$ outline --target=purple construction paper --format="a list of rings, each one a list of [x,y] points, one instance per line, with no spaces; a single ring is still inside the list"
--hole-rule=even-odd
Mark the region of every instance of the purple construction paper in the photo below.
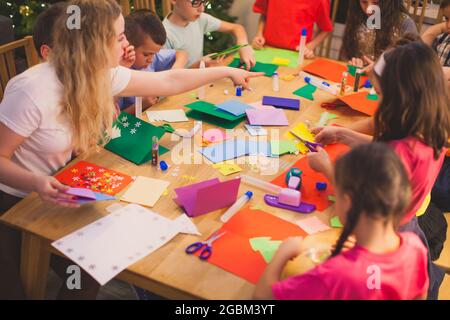
[[[296,99],[283,98],[267,96],[264,96],[262,102],[263,105],[267,105],[277,107],[275,108],[280,108],[292,110],[299,110],[300,108],[300,100]]]
[[[174,201],[185,209],[187,214],[190,215],[190,212],[193,212],[196,204],[197,198],[197,193],[199,189],[211,186],[220,183],[220,181],[217,177],[213,179],[194,184],[179,188],[175,189],[177,197]]]
[[[96,196],[94,192],[88,189],[80,188],[69,188],[66,192],[66,194],[78,197],[92,200],[96,200]]]
[[[268,110],[260,109],[247,109],[246,112],[250,125],[273,126],[288,126],[289,123],[283,110],[277,109],[266,109]]]

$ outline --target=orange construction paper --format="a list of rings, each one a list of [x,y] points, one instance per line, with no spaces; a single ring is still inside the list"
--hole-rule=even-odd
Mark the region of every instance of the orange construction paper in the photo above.
[[[304,202],[316,205],[318,211],[323,211],[334,203],[327,198],[331,195],[334,195],[334,189],[330,182],[325,177],[322,173],[319,173],[310,168],[307,158],[303,157],[292,166],[292,168],[298,168],[303,171],[302,178],[302,185],[301,190],[302,202]],[[328,153],[332,162],[335,162],[338,157],[345,153],[350,149],[348,146],[341,144],[332,144],[334,145],[329,145],[324,148]],[[285,180],[286,175],[289,169],[271,182],[284,188],[287,187]],[[316,182],[327,182],[327,189],[324,191],[318,191],[316,188]]]
[[[379,101],[367,99],[368,92],[361,92],[349,95],[348,95],[341,98],[339,99],[353,109],[370,116],[373,116],[377,110],[378,109]]]
[[[334,61],[321,58],[318,58],[313,62],[303,68],[303,71],[318,76],[327,80],[339,83],[343,82],[342,81],[342,76],[343,72],[347,72],[348,70],[347,66]],[[355,78],[349,74],[347,80],[347,85],[354,86]],[[367,76],[362,76],[360,80],[360,87],[362,87],[368,78]]]
[[[284,240],[293,236],[307,236],[307,233],[298,226],[268,213],[258,210],[251,210],[248,206],[236,214],[226,223],[220,229],[219,233],[226,232],[222,237],[212,243],[212,255],[207,261],[248,281],[252,283],[256,284],[262,275],[267,265],[260,253],[253,251],[249,241],[251,238],[260,237],[271,237],[272,240]]]

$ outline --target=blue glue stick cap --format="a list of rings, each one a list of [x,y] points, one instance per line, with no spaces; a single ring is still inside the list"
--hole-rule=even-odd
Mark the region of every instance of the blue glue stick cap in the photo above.
[[[304,80],[306,83],[310,83],[311,82],[311,78],[309,77],[305,77]]]
[[[248,191],[244,194],[250,199],[251,199],[253,195],[253,192],[249,191]]]
[[[371,88],[372,86],[371,82],[368,78],[368,80],[366,80],[363,87],[366,88]]]
[[[302,37],[303,36],[307,36],[307,29],[305,28],[303,28],[301,32]]]
[[[316,189],[320,191],[326,190],[327,188],[327,184],[324,182],[320,182],[316,183]]]
[[[162,171],[166,171],[168,168],[168,166],[166,162],[165,161],[161,161],[160,163],[160,167]]]

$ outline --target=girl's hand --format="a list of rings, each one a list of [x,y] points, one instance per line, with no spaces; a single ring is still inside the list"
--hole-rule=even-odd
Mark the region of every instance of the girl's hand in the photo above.
[[[235,86],[242,86],[244,90],[245,89],[250,89],[249,85],[250,79],[250,78],[264,76],[264,72],[250,72],[242,69],[236,68],[232,68],[228,67],[229,75],[229,76],[232,80],[233,81]]]
[[[287,239],[280,245],[280,246],[276,254],[279,256],[282,256],[285,260],[289,260],[294,258],[301,254],[304,250],[303,246],[302,245],[303,238],[301,237],[291,237]]]
[[[365,56],[363,56],[364,62],[366,63],[366,67],[362,71],[368,74],[372,73],[373,70],[375,65],[375,61],[371,60],[369,57]]]
[[[315,142],[319,143],[323,145],[334,144],[340,142],[340,133],[342,132],[343,128],[335,126],[326,126],[324,127],[319,127],[312,129],[312,133],[316,135],[315,140]]]
[[[348,64],[349,64],[358,68],[362,68],[364,67],[364,63],[362,59],[358,58],[354,58],[356,57],[352,58],[349,62],[348,60]]]
[[[264,37],[261,35],[256,35],[252,42],[252,46],[255,50],[259,50],[263,49],[266,41]]]
[[[247,46],[239,50],[240,58],[241,62],[245,64],[246,66],[247,71],[248,71],[253,67],[255,66],[256,62],[256,61],[253,50],[250,46]]]
[[[40,176],[36,178],[35,186],[35,190],[39,195],[44,202],[65,207],[74,208],[78,208],[79,206],[74,200],[73,196],[66,194],[66,191],[70,188],[62,184],[52,176]]]
[[[356,244],[356,240],[355,236],[352,235],[347,238],[347,239],[344,243],[342,249],[343,252],[353,249]],[[331,249],[334,251],[336,247],[336,245],[333,245]]]
[[[125,50],[124,54],[120,63],[120,65],[125,67],[130,68],[134,65],[136,58],[136,54],[134,46],[130,45],[125,49]]]
[[[324,173],[328,173],[330,172],[330,168],[332,168],[332,164],[328,154],[323,148],[319,147],[318,147],[316,152],[312,152],[307,154],[308,161],[311,168],[316,171],[319,172]]]

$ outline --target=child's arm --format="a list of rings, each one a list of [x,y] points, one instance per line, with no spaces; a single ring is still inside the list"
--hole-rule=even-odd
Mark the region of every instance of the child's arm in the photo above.
[[[184,69],[188,61],[188,56],[187,52],[177,50],[176,53],[175,61],[171,69]]]
[[[283,270],[286,264],[289,260],[294,258],[299,255],[302,251],[301,240],[303,239],[300,237],[294,237],[288,239],[282,243],[279,249],[276,253],[274,257],[267,267],[263,275],[260,279],[256,286],[253,298],[260,300],[265,300],[274,299],[272,291],[272,287],[276,282],[280,281],[280,277]]]
[[[354,122],[354,123],[345,127],[353,131],[361,133],[368,135],[373,135],[374,133],[374,120],[371,116],[371,118],[369,118]]]
[[[219,32],[230,33],[235,37],[237,45],[244,45],[249,44],[248,38],[245,29],[242,25],[238,24],[231,23],[224,21],[222,21],[218,30]],[[240,57],[242,62],[246,64],[247,70],[249,70],[256,65],[256,59],[255,59],[253,50],[250,46],[246,46],[239,50]]]
[[[423,41],[424,42],[430,46],[432,45],[434,41],[438,36],[446,31],[446,23],[444,22],[439,24],[438,24],[431,27],[426,30],[421,37]]]
[[[326,38],[330,32],[322,31],[321,31],[313,40],[306,45],[305,56],[305,58],[309,59],[313,59],[315,56],[314,52],[315,48],[323,42]],[[298,47],[297,45],[296,50],[299,50],[299,46]]]
[[[249,72],[241,69],[225,67],[219,67],[217,68],[212,68],[196,70],[186,69],[179,69],[155,73],[151,72],[139,71],[131,70],[131,78],[127,86],[118,96],[140,96],[144,97],[151,96],[170,96],[175,95],[195,89],[207,84],[223,78],[231,78],[235,85],[241,85],[245,89],[249,89],[249,84],[250,78],[263,76],[263,73],[259,73]]]
[[[372,142],[373,137],[367,134],[362,133],[354,131],[350,129],[341,127],[333,126],[326,126],[313,129],[312,131],[316,136],[316,142],[325,145],[337,143],[342,143],[347,145],[351,147]],[[363,124],[362,120],[361,129],[363,128],[364,122]],[[371,122],[365,122],[367,124]]]
[[[311,168],[316,171],[322,173],[329,180],[332,185],[334,185],[334,166],[331,161],[327,152],[322,148],[318,146],[317,152],[312,152],[307,154],[308,161]]]
[[[264,31],[266,22],[266,18],[265,16],[261,14],[259,19],[258,26],[258,30],[256,35],[252,42],[252,45],[254,49],[259,50],[263,49],[265,44]]]

